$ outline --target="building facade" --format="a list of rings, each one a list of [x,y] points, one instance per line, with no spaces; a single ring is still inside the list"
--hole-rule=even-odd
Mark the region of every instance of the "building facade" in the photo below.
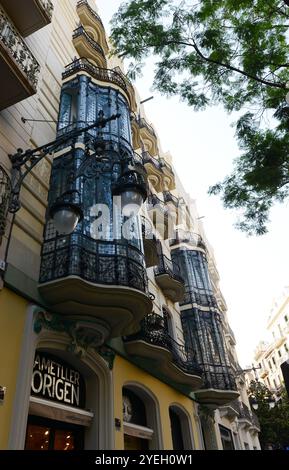
[[[289,287],[285,287],[279,297],[274,300],[267,323],[266,330],[266,341],[260,341],[256,348],[254,356],[254,363],[255,371],[247,374],[247,380],[248,384],[252,380],[257,380],[263,383],[277,397],[284,384],[284,378],[282,372],[281,365],[289,360]]]
[[[234,335],[228,323],[226,304],[219,287],[219,277],[212,248],[207,240],[194,203],[184,190],[174,170],[171,155],[163,152],[155,128],[148,122],[137,92],[125,75],[121,61],[110,55],[109,43],[94,1],[81,0],[28,0],[22,12],[22,2],[0,0],[0,7],[0,224],[0,258],[1,280],[0,303],[0,421],[0,449],[179,449],[259,449],[259,425],[249,405],[244,378],[236,357]],[[56,230],[51,218],[69,221],[72,214],[76,218],[75,231]],[[139,197],[145,201],[138,213]],[[20,187],[21,210],[17,210]],[[37,150],[32,156],[26,149]]]

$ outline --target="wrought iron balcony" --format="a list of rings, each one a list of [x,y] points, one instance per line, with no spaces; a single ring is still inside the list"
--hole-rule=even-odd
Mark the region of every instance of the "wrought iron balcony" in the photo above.
[[[161,158],[159,159],[161,167],[165,168],[163,169],[171,173],[173,173],[173,169],[171,165],[163,158]]]
[[[199,234],[193,232],[181,230],[177,230],[179,231],[176,231],[176,235],[175,238],[171,239],[170,242],[170,246],[179,245],[177,244],[186,243],[202,249],[207,253],[207,249],[205,244],[202,238]]]
[[[151,125],[147,123],[146,119],[145,119],[140,116],[137,117],[137,122],[139,127],[142,138],[146,141],[147,149],[152,155],[157,155],[158,153],[158,146],[157,137],[156,133],[154,129]]]
[[[152,156],[149,152],[145,151],[144,150],[143,155],[144,163],[147,164],[151,163],[152,164],[160,171],[162,171],[161,169],[161,165],[159,160]]]
[[[152,156],[149,152],[145,151],[142,152],[145,166],[148,176],[149,180],[154,188],[156,192],[162,192],[164,188],[164,175],[159,160],[153,157]]]
[[[25,37],[31,34],[47,25],[51,22],[54,7],[50,0],[11,0],[2,0],[1,3],[7,13],[17,28],[21,35]]]
[[[99,67],[93,64],[85,58],[76,59],[65,67],[65,71],[62,76],[63,80],[82,72],[86,72],[98,81],[113,84],[122,89],[128,98],[132,107],[131,97],[128,88],[128,84],[122,73],[121,75],[116,69],[110,69]]]
[[[256,414],[252,411],[251,412],[252,418],[252,422],[253,426],[259,430],[260,430],[261,427],[260,424],[259,420]]]
[[[172,167],[164,158],[160,158],[160,164],[164,174],[164,178],[166,187],[166,189],[170,191],[175,189],[175,178],[174,173]]]
[[[76,49],[80,56],[92,60],[100,65],[100,66],[105,67],[106,61],[105,55],[103,49],[100,44],[97,43],[87,32],[83,26],[79,26],[78,28],[74,30],[73,35],[73,43]]]
[[[103,22],[102,21],[100,17],[97,13],[89,4],[87,0],[79,0],[77,4],[77,8],[78,14],[80,11],[82,6],[83,7],[87,8],[91,15],[94,19],[97,22],[104,28]]]
[[[246,404],[242,402],[240,408],[240,420],[244,420],[249,422],[250,423],[251,423],[252,417],[251,412],[247,405]]]
[[[140,128],[143,128],[147,129],[148,132],[154,136],[154,138],[157,138],[154,128],[149,124],[148,123],[145,119],[139,116],[138,119],[138,123]]]
[[[159,260],[158,267],[154,268],[155,278],[157,283],[164,293],[165,296],[174,302],[178,302],[182,300],[185,292],[184,284],[184,280],[181,276],[179,267],[171,260],[164,255],[160,255]]]
[[[231,369],[226,366],[211,364],[206,364],[202,363],[202,368],[204,372],[204,385],[201,390],[196,391],[196,398],[203,404],[215,408],[227,404],[231,406],[231,403],[239,397],[239,392],[237,390],[235,379],[233,373],[228,371]]]
[[[125,349],[129,354],[147,358],[156,361],[160,367],[160,371],[173,381],[177,383],[189,385],[193,391],[202,384],[202,371],[195,361],[195,355],[193,351],[188,349],[174,340],[168,333],[165,318],[155,313],[151,313],[145,317],[141,323],[141,330],[136,334],[124,337]]]
[[[102,21],[100,17],[97,13],[89,4],[87,0],[80,0],[77,4],[77,12],[81,22],[84,27],[89,27],[96,31],[101,45],[103,49],[106,54],[110,51],[106,40],[106,35],[104,26]]]
[[[170,192],[169,191],[165,191],[163,194],[164,198],[164,202],[169,203],[171,203],[177,208],[179,204],[179,199]]]
[[[142,253],[135,247],[125,241],[114,241],[96,240],[77,232],[66,236],[52,236],[55,232],[50,223],[47,228],[46,240],[43,245],[39,290],[44,299],[60,313],[71,314],[85,314],[99,318],[108,323],[111,330],[111,336],[118,336],[122,334],[128,334],[138,329],[140,320],[151,310],[152,304],[147,291],[147,276]]]
[[[36,90],[40,68],[38,63],[33,55],[0,5],[0,63],[1,79],[0,102],[0,109],[3,109],[16,103],[36,93]],[[16,2],[19,4],[24,2]]]

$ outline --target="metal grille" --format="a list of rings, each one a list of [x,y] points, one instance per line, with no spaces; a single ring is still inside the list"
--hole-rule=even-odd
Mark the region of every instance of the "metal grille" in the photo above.
[[[11,182],[9,177],[5,170],[0,165],[0,242],[1,244],[1,239],[5,232],[7,218],[10,199],[11,197]]]
[[[176,365],[186,373],[202,376],[202,371],[196,362],[196,356],[193,350],[177,342],[169,335],[165,318],[155,313],[150,313],[141,323],[141,330],[136,334],[125,337],[123,341],[127,342],[137,340],[142,340],[146,342],[166,349],[171,352],[174,364]]]
[[[203,369],[204,375],[204,389],[212,388],[220,390],[236,390],[236,385],[233,372],[229,362],[228,356],[223,335],[222,325],[220,315],[215,311],[203,311],[197,308],[193,308],[182,312],[182,320],[185,342],[196,351],[197,361]]]
[[[168,274],[171,278],[175,279],[181,283],[184,284],[184,280],[182,276],[181,275],[179,266],[171,260],[164,255],[159,255],[159,262],[158,266],[154,269],[155,276],[161,275],[164,274]]]
[[[105,55],[102,48],[85,30],[83,26],[79,26],[73,33],[73,39],[77,38],[78,37],[83,36],[93,48],[94,49],[105,58]]]
[[[147,280],[146,271],[143,262],[143,253],[136,248],[123,241],[97,241],[89,237],[79,233],[74,234],[51,240],[46,240],[43,245],[42,254],[42,260],[40,274],[40,283],[50,282],[56,279],[73,275],[78,276],[90,282],[107,285],[120,285],[132,287],[143,292],[147,292]]]

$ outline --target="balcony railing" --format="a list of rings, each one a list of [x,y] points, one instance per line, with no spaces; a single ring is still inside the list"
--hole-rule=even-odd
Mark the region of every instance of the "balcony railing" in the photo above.
[[[165,202],[168,203],[172,202],[176,208],[179,204],[179,199],[170,192],[168,191],[167,191],[163,193],[164,199]]]
[[[73,39],[79,38],[80,37],[84,37],[87,42],[89,43],[92,48],[104,58],[106,57],[102,48],[86,31],[83,26],[79,26],[73,33]]]
[[[260,424],[259,420],[257,416],[254,412],[251,412],[252,418],[252,424],[259,429],[260,429]]]
[[[173,171],[172,167],[164,158],[160,158],[160,163],[162,167],[164,167],[172,173],[173,173]]]
[[[26,45],[17,31],[11,23],[6,15],[4,11],[0,5],[0,41],[8,50],[10,54],[13,58],[19,67],[25,75],[32,86],[36,89],[40,67],[38,63],[32,53]]]
[[[102,21],[100,17],[96,12],[89,4],[87,0],[79,0],[77,4],[77,9],[78,9],[83,6],[85,6],[89,11],[89,12],[94,19],[104,28],[103,22]]]
[[[243,419],[249,422],[253,421],[252,420],[252,414],[250,410],[246,404],[242,402],[240,406],[240,418],[238,419]]]
[[[139,116],[137,119],[137,121],[139,125],[140,128],[144,128],[148,130],[148,132],[154,136],[156,139],[157,137],[154,129],[150,124],[149,125],[145,119]]]
[[[40,283],[45,283],[70,276],[79,276],[80,278],[95,284],[122,286],[127,286],[141,291],[147,293],[147,276],[143,261],[143,255],[137,248],[120,241],[112,241],[96,240],[84,235],[77,233],[68,236],[64,236],[60,238],[50,238],[44,242],[42,252],[42,260],[40,274]]]
[[[154,165],[159,171],[162,171],[161,165],[159,160],[150,155],[150,153],[146,151],[144,151],[143,154],[144,163],[150,163]]]
[[[0,5],[0,71],[1,69],[0,109],[8,107],[36,93],[38,78],[40,67],[37,61]]]
[[[188,243],[200,248],[207,252],[207,249],[205,244],[202,238],[199,234],[193,232],[181,230],[178,230],[174,239],[170,240],[170,246],[172,246],[181,243]]]
[[[159,265],[154,269],[155,275],[156,276],[162,275],[164,274],[168,274],[171,278],[176,280],[182,284],[184,284],[184,281],[180,273],[180,268],[174,262],[164,255],[160,255],[159,258]]]
[[[225,390],[233,391],[237,391],[236,382],[233,373],[228,372],[228,368],[221,365],[203,363],[202,366],[205,376],[206,380],[203,389],[213,389],[227,391]]]
[[[145,342],[168,350],[172,355],[173,363],[187,374],[195,374],[201,376],[202,371],[196,362],[194,352],[177,342],[168,334],[165,318],[155,313],[153,313],[146,316],[141,323],[141,330],[135,334],[125,338],[125,342],[141,340]]]
[[[118,86],[126,93],[128,93],[126,81],[123,78],[118,72],[112,69],[101,68],[94,65],[84,58],[80,59],[76,59],[70,64],[65,67],[65,71],[63,74],[63,80],[79,72],[86,72],[90,74],[94,78],[98,80],[110,83],[113,83]]]

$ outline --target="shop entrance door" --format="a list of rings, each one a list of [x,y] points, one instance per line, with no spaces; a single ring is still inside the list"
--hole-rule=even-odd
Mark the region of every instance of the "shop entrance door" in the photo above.
[[[25,450],[60,450],[65,451],[82,450],[84,447],[84,427],[71,424],[33,416],[29,416],[26,435]]]

